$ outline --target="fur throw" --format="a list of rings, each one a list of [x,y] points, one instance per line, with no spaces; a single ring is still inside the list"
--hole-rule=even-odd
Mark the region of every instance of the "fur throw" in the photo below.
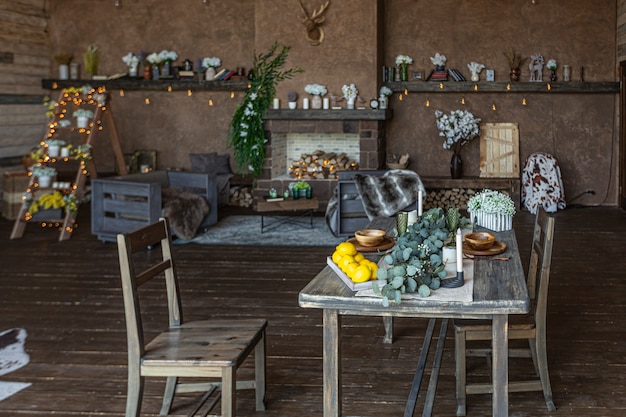
[[[172,233],[175,236],[188,240],[192,239],[196,234],[198,228],[207,214],[209,213],[210,207],[206,200],[201,196],[175,188],[167,188],[162,191],[163,204],[162,215],[169,219]]]
[[[383,176],[371,176],[358,174],[354,176],[354,181],[362,200],[365,212],[370,220],[379,217],[388,217],[392,216],[418,200],[418,190],[421,189],[424,196],[427,194],[419,175],[412,171],[404,170],[391,170],[386,172]]]

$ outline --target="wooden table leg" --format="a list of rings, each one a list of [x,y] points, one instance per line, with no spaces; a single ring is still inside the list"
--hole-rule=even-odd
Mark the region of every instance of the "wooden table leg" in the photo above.
[[[324,406],[324,417],[341,417],[342,413],[342,389],[341,366],[341,318],[337,310],[329,309],[323,309],[323,384]]]
[[[508,315],[493,315],[493,322],[492,330],[493,356],[492,361],[493,371],[493,395],[492,402],[493,417],[508,417]]]

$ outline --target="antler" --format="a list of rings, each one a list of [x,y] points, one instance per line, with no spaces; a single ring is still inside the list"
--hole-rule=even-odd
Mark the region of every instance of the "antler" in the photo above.
[[[314,46],[320,45],[324,38],[324,33],[321,27],[322,23],[326,20],[323,14],[330,4],[330,0],[327,0],[321,7],[319,11],[314,10],[312,15],[310,16],[301,0],[299,0],[300,6],[305,16],[298,16],[301,22],[305,25],[306,31],[306,38],[309,43]]]

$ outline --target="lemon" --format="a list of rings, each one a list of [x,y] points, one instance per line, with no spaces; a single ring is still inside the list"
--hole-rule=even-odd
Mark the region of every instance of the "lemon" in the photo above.
[[[357,283],[364,282],[370,280],[372,276],[372,272],[370,268],[366,265],[359,265],[356,269],[354,273],[351,277],[352,281]]]
[[[344,255],[341,260],[339,264],[338,264],[341,269],[345,272],[345,271],[350,263],[354,263],[354,259],[353,256],[348,255]]]
[[[342,258],[342,255],[337,251],[335,251],[332,255],[332,260],[335,264],[339,265],[340,262]]]
[[[343,242],[336,246],[336,251],[340,253],[342,255],[349,255],[353,256],[357,254],[357,251],[355,245],[349,242]]]
[[[348,263],[345,269],[345,272],[348,277],[352,277],[359,266],[359,264],[355,262]]]
[[[354,257],[355,261],[361,263],[365,258],[363,254],[361,253],[357,253]]]

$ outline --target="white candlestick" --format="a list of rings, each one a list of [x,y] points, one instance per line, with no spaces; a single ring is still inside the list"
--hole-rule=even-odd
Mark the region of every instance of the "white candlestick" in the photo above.
[[[279,109],[280,107],[280,102],[279,98],[274,98],[273,101],[273,109]]]
[[[309,109],[309,98],[303,98],[303,109]]]
[[[423,197],[422,190],[418,190],[418,217],[422,217],[423,207]]]
[[[462,241],[462,233],[460,228],[458,228],[456,234],[456,254],[457,272],[463,272],[463,262]]]
[[[417,222],[418,214],[417,210],[413,210],[408,213],[408,224],[409,226]]]
[[[327,109],[326,110],[330,108],[330,103],[329,98],[323,98],[323,109]]]

